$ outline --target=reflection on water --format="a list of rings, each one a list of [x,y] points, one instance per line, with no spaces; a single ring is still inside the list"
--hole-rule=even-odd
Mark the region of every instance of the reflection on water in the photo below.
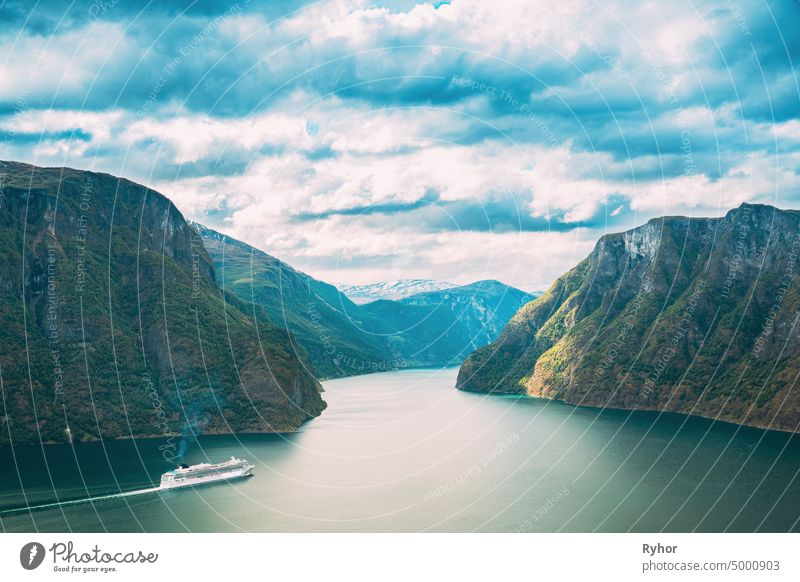
[[[800,446],[798,437],[676,415],[593,410],[528,398],[469,394],[453,389],[456,369],[442,370],[408,370],[325,382],[328,409],[296,434],[203,437],[188,453],[187,462],[219,461],[234,455],[253,460],[255,477],[235,482],[114,499],[0,516],[3,531],[640,531],[797,531],[800,512]],[[151,486],[169,467],[160,456],[158,440],[142,440],[43,447],[31,446],[0,450],[0,509],[108,494]]]

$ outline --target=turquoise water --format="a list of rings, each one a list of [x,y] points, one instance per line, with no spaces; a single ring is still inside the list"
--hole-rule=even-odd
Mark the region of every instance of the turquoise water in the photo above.
[[[681,416],[586,409],[536,399],[469,394],[454,390],[456,369],[440,370],[407,370],[324,382],[329,409],[294,434],[202,437],[188,452],[187,462],[220,461],[234,455],[253,461],[255,476],[234,483],[120,497],[0,515],[2,531],[645,531],[797,531],[800,512],[800,437]],[[169,466],[161,459],[158,439],[44,447],[32,446],[0,449],[0,510],[149,488]]]

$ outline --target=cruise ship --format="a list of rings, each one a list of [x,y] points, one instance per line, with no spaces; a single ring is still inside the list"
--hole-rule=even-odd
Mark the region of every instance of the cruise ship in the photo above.
[[[200,485],[223,480],[230,480],[250,476],[254,466],[247,461],[232,456],[230,460],[217,464],[203,463],[189,466],[182,463],[177,469],[164,473],[161,478],[160,489],[168,489],[189,486]]]

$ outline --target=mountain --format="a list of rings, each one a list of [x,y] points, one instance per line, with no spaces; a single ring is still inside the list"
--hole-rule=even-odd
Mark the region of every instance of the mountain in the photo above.
[[[418,293],[401,300],[402,304],[432,307],[436,310],[445,310],[455,314],[459,324],[463,329],[469,345],[474,349],[494,341],[507,323],[520,308],[536,296],[504,284],[495,280],[484,280],[463,286]]]
[[[386,341],[389,350],[395,358],[410,366],[441,366],[458,365],[475,349],[495,339],[504,326],[520,307],[532,299],[532,295],[496,281],[482,281],[469,285],[414,295],[399,301],[379,300],[359,306],[359,313],[369,332]]]
[[[195,227],[213,260],[219,285],[243,300],[252,302],[262,307],[274,324],[292,332],[294,351],[307,351],[310,364],[309,371],[321,378],[345,376],[367,371],[373,367],[399,367],[383,343],[365,331],[359,308],[332,285],[322,282],[294,269],[285,263],[251,246],[199,224],[194,223]]]
[[[453,288],[457,285],[445,282],[426,279],[406,279],[402,280],[387,281],[361,285],[349,285],[345,284],[337,286],[339,290],[355,303],[361,304],[381,299],[394,300],[400,300],[421,293],[437,291]]]
[[[296,341],[295,349],[308,354],[309,370],[320,378],[338,377],[405,367],[457,365],[474,349],[493,340],[519,307],[531,299],[531,295],[495,281],[481,282],[472,285],[413,295],[400,301],[380,299],[361,305],[355,303],[333,286],[318,280],[253,247],[201,225],[195,226],[214,262],[218,284],[241,299],[262,306],[273,324],[288,329]]]
[[[213,264],[196,232],[166,197],[137,183],[105,174],[62,168],[42,168],[14,162],[0,162],[0,317],[3,333],[0,343],[0,376],[2,391],[0,445],[139,436],[165,437],[164,455],[178,456],[179,446],[173,436],[206,433],[292,431],[325,408],[319,383],[307,372],[286,331],[269,323],[262,309],[223,292],[216,284]]]
[[[797,329],[800,292],[797,279],[800,250],[800,212],[779,210],[770,206],[745,204],[719,218],[664,217],[627,232],[603,236],[587,258],[557,280],[544,295],[524,306],[512,319],[495,342],[474,352],[460,367],[458,388],[471,391],[523,393],[582,405],[628,409],[661,410],[699,415],[742,424],[797,432],[800,419],[800,390],[795,386],[800,370],[800,336]]]

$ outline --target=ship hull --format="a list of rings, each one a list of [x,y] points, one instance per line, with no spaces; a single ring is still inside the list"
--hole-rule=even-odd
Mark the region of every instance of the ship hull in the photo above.
[[[252,476],[252,467],[238,469],[233,471],[195,478],[175,480],[161,483],[159,489],[164,490],[204,485],[217,482],[234,480]]]

